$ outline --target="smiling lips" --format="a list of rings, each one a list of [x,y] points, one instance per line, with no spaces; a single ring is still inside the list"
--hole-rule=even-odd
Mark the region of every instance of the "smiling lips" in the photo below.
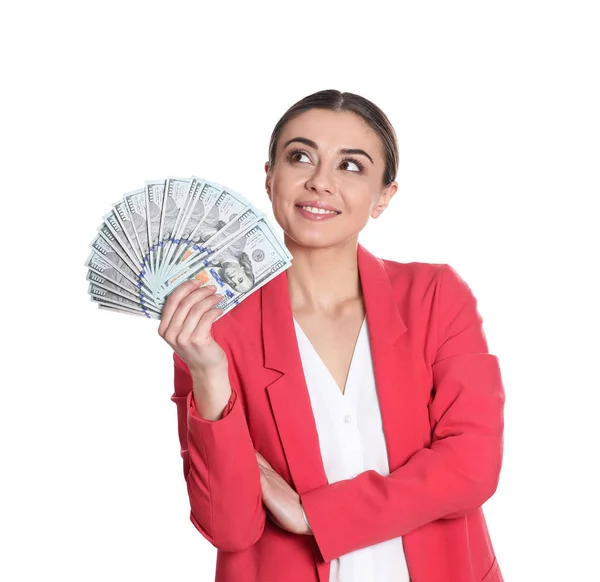
[[[322,209],[317,208],[309,206],[296,206],[301,216],[305,219],[311,221],[315,221],[319,222],[331,220],[335,218],[341,214],[340,212]]]
[[[331,216],[341,214],[341,212],[334,207],[328,204],[326,204],[320,201],[302,201],[296,204],[296,206],[304,211],[312,214],[316,216],[331,215]]]
[[[332,211],[305,206],[300,206],[300,208],[313,214],[322,215],[337,215],[338,213],[334,211]]]

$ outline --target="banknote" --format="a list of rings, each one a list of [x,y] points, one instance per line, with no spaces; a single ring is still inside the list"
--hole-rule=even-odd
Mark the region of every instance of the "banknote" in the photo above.
[[[171,273],[179,271],[179,264],[184,260],[190,257],[190,250],[200,250],[194,248],[231,225],[235,218],[251,209],[255,217],[263,216],[258,210],[250,206],[242,195],[228,188],[223,188],[215,202],[195,224],[187,225],[185,231],[180,238],[179,244],[169,268]],[[166,274],[163,273],[163,280]]]
[[[155,284],[155,280],[154,275],[150,269],[149,260],[149,244],[147,220],[146,205],[145,188],[128,193],[123,197],[132,222],[136,241],[140,251],[142,265],[145,271],[149,274],[148,278]]]
[[[115,267],[132,281],[137,287],[146,289],[151,296],[154,289],[151,283],[131,269],[128,264],[123,258],[110,244],[101,234],[98,234],[92,241],[89,246],[98,254],[103,256],[109,263]]]
[[[140,298],[121,288],[117,285],[108,280],[103,278],[95,273],[88,271],[87,279],[91,284],[90,290],[92,294],[103,296],[109,299],[115,299],[115,296],[118,296],[118,301],[125,299],[128,301],[123,305],[131,307],[140,305],[139,306],[153,312],[160,313],[161,310],[152,304],[141,302]],[[133,303],[135,305],[131,305],[129,302]]]
[[[109,290],[122,293],[126,297],[138,302],[142,305],[147,305],[160,310],[157,304],[153,301],[152,297],[146,294],[143,289],[137,287],[101,256],[93,252],[85,266],[89,265],[89,270],[86,278],[101,287]]]
[[[106,242],[121,258],[129,267],[134,272],[139,272],[139,265],[135,264],[115,234],[114,230],[104,223],[96,229],[100,235]]]
[[[154,181],[147,181],[145,185],[145,195],[146,219],[148,233],[149,247],[149,258],[150,270],[156,274],[157,267],[155,257],[155,251],[158,247],[158,243],[160,227],[160,220],[166,184],[166,180],[158,180]]]
[[[143,269],[141,265],[134,262],[121,243],[122,238],[117,238],[118,231],[114,230],[110,223],[103,223],[98,229],[98,233],[100,238],[104,239],[104,241],[129,268],[137,282],[149,289],[152,287],[152,281],[148,280],[148,275]],[[105,246],[93,243],[99,239],[95,238],[92,244],[99,252],[103,252]]]
[[[134,223],[124,200],[113,204],[114,220],[121,226],[122,235],[118,237],[122,245],[131,255],[136,265],[143,266],[143,258],[141,250],[137,240]],[[109,212],[105,217],[105,223],[114,230],[116,230],[112,221],[111,213]],[[127,242],[121,240],[123,236]]]
[[[142,305],[149,303],[156,307],[159,307],[154,300],[152,293],[136,286],[127,274],[106,260],[104,256],[92,251],[85,262],[85,266],[88,267],[88,278],[93,274],[97,275],[114,283],[133,294],[137,294],[137,301]]]
[[[151,313],[160,314],[156,310],[143,306],[136,302],[111,291],[102,288],[91,282],[90,283],[88,289],[88,293],[93,301],[101,302],[123,307],[124,307],[145,313],[149,318]]]
[[[167,177],[165,191],[159,224],[159,231],[157,261],[159,265],[159,270],[165,259],[165,254],[168,248],[168,242],[172,240],[179,215],[186,203],[190,186],[195,179]]]
[[[239,215],[233,214],[229,215],[230,220],[223,227],[221,221],[211,228],[211,221],[205,221],[204,226],[193,238],[193,244],[188,245],[178,261],[175,261],[169,272],[169,277],[173,277],[184,270],[197,264],[204,259],[208,255],[213,253],[220,248],[227,245],[240,231],[259,220],[264,215],[252,207],[246,207]]]
[[[248,208],[248,202],[238,193],[228,188],[223,188],[220,190],[211,192],[215,197],[206,205],[204,211],[194,211],[194,219],[188,218],[180,235],[179,254],[183,253],[187,245],[195,241],[197,236],[207,230],[209,231],[216,232],[236,215]]]
[[[92,301],[105,311],[139,315],[152,319],[160,319],[165,302],[174,289],[187,280],[194,279],[201,281],[203,285],[214,284],[223,296],[219,307],[225,314],[258,289],[291,266],[292,257],[282,240],[274,232],[267,217],[239,192],[215,182],[196,176],[185,178],[171,176],[164,179],[146,181],[144,187],[127,193],[122,200],[112,204],[90,245],[91,251],[85,263],[87,270],[88,292]]]
[[[289,267],[291,263],[283,244],[277,239],[264,218],[255,223],[244,229],[225,246],[205,258],[201,264],[188,268],[165,282],[154,295],[160,305],[172,291],[184,281],[192,279],[201,281],[202,285],[215,285],[223,298],[217,307],[226,313],[263,285]]]
[[[170,270],[173,260],[174,255],[177,255],[178,249],[183,242],[187,241],[197,227],[206,217],[218,199],[221,191],[220,185],[201,180],[194,177],[190,186],[187,203],[176,226],[174,237],[172,239],[170,249],[166,256],[162,266],[159,278],[162,282]]]

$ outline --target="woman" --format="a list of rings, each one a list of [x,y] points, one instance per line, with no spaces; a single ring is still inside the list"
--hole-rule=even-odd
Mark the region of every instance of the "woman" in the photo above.
[[[376,219],[384,212],[397,189],[398,150],[394,131],[385,115],[371,102],[354,94],[324,91],[302,99],[285,113],[272,132],[265,186],[294,264],[220,319],[216,290],[191,281],[174,290],[165,305],[159,333],[175,351],[175,392],[171,399],[177,404],[181,447],[194,527],[217,548],[216,582],[326,582],[330,581],[495,582],[503,581],[480,506],[496,491],[501,466],[504,394],[497,357],[490,355],[473,293],[450,265],[379,260],[358,244],[358,235],[370,218]]]

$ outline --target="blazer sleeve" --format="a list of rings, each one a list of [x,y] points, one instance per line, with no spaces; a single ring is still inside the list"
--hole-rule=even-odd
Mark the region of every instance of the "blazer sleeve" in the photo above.
[[[245,414],[239,378],[232,356],[226,344],[216,337],[213,327],[213,335],[226,353],[229,361],[229,378],[232,390],[232,395],[220,419],[213,421],[201,417],[195,408],[192,380],[188,366],[174,353],[174,393],[170,399],[177,405],[178,429],[184,473],[190,504],[190,520],[196,528],[214,547],[226,551],[239,551],[249,548],[261,537],[265,527],[266,513],[263,503],[259,469]]]
[[[373,470],[365,471],[353,479],[340,481],[311,490],[300,495],[301,501],[323,559],[327,562],[352,551],[404,535],[434,520],[455,518],[480,507],[497,489],[503,453],[503,427],[504,391],[497,357],[489,353],[476,300],[470,289],[451,266],[445,264],[438,275],[436,316],[437,350],[432,364],[433,388],[429,408],[432,437],[431,445],[415,453],[404,465],[384,477]]]

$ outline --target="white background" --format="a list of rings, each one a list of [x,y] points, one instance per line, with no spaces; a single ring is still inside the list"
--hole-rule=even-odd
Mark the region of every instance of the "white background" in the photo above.
[[[494,547],[507,582],[598,580],[598,389],[598,217],[600,133],[599,21],[594,2],[326,2],[74,2],[6,2],[0,10],[2,231],[2,350],[0,406],[2,581],[120,581],[213,580],[216,551],[191,525],[173,402],[171,351],[156,333],[157,322],[100,311],[88,300],[84,265],[95,230],[111,204],[149,179],[196,174],[237,189],[271,216],[263,172],[270,131],[289,105],[313,91],[330,88],[359,93],[377,103],[392,119],[400,141],[399,191],[387,212],[360,235],[363,246],[388,260],[451,263],[476,294],[491,352],[499,356],[507,395],[504,465],[499,488],[485,508]]]

